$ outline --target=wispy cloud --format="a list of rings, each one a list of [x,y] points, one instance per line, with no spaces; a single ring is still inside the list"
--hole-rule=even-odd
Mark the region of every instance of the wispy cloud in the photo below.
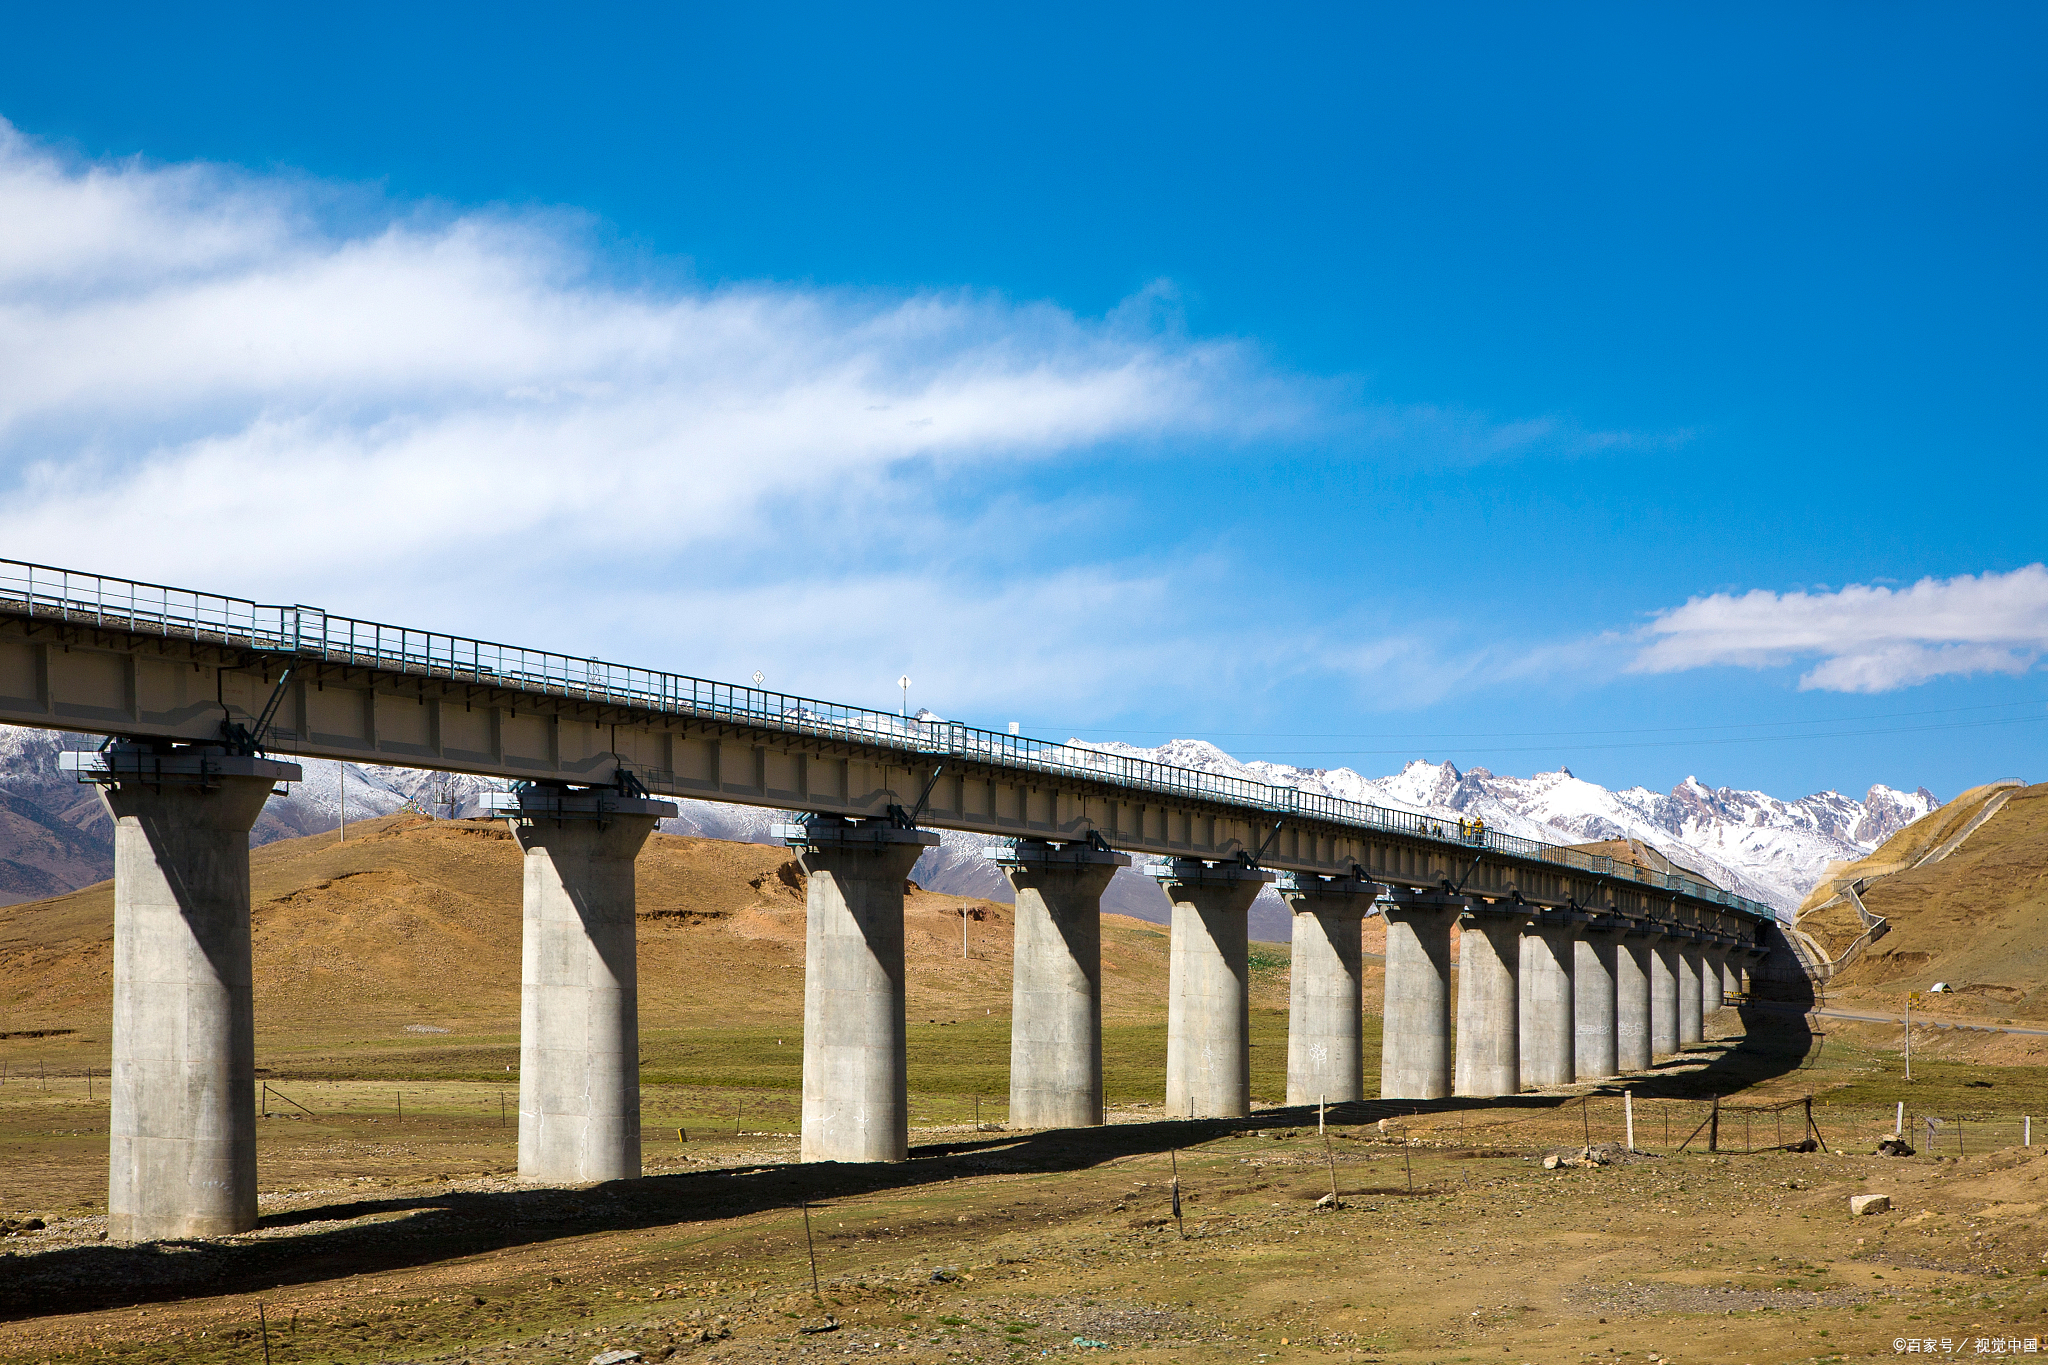
[[[1646,432],[1591,429],[1567,417],[1546,416],[1507,421],[1466,409],[1410,404],[1400,406],[1357,404],[1336,424],[1355,438],[1394,457],[1433,469],[1508,464],[1539,458],[1549,461],[1583,459],[1624,453],[1659,454],[1681,449],[1698,435],[1691,429]]]
[[[1906,588],[1858,584],[1831,591],[1716,593],[1656,614],[1630,667],[1634,672],[1665,673],[1716,665],[1767,667],[1814,661],[1800,679],[1801,689],[1859,693],[1883,692],[1946,676],[2024,673],[2048,650],[2048,569],[2038,563],[2009,572],[1924,579]]]

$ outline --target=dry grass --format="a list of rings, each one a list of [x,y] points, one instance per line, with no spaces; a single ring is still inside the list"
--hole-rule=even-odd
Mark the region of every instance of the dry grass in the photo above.
[[[253,932],[259,1051],[265,1063],[303,1051],[442,1052],[407,1025],[445,1028],[463,1039],[510,1040],[518,1021],[520,854],[502,825],[400,815],[354,825],[345,844],[328,835],[278,842],[252,853]],[[656,835],[638,861],[641,1016],[646,1031],[742,1026],[783,1027],[801,1015],[803,879],[786,849]],[[0,1034],[69,1029],[54,1039],[11,1039],[13,1059],[104,1067],[110,1014],[111,885],[104,883],[52,900],[0,908]],[[1004,1018],[1009,1008],[1011,906],[917,890],[906,902],[907,992],[911,1019]],[[1162,927],[1111,915],[1104,920],[1104,1007],[1106,1018],[1151,1018],[1164,998],[1167,938]],[[1255,1005],[1285,1009],[1284,976],[1255,973]],[[968,956],[960,949],[964,913]]]
[[[1924,995],[1916,1011],[1931,1019],[2048,1020],[2048,868],[2044,868],[2044,849],[2048,849],[2048,785],[2021,789],[1956,851],[1939,862],[1893,874],[1872,885],[1863,897],[1870,910],[1890,921],[1887,933],[1829,985],[1829,1002],[1899,1010],[1908,991],[1925,991],[1938,980],[1955,987],[1954,995]],[[1837,952],[1852,936],[1853,911],[1831,909],[1801,926],[1824,933]]]
[[[1965,790],[1951,801],[1902,828],[1863,858],[1830,865],[1802,903],[1795,917],[1802,927],[1817,933],[1817,926],[1847,928],[1840,945],[1844,946],[1861,930],[1852,908],[1843,903],[1840,909],[1848,919],[1832,914],[1809,925],[1807,918],[1840,894],[1841,888],[1859,879],[1875,880],[1904,870],[1934,850],[1968,824],[2001,791],[2011,791],[2009,784],[1989,784]]]
[[[265,1305],[274,1362],[586,1362],[606,1347],[638,1348],[650,1359],[759,1362],[875,1354],[932,1365],[1077,1355],[1077,1335],[1144,1362],[1563,1360],[1621,1356],[1740,1363],[1885,1355],[1901,1335],[2015,1337],[2048,1333],[2048,1294],[2032,1271],[2048,1257],[2048,1157],[2020,1150],[1987,1122],[1960,1160],[1866,1156],[1890,1106],[1861,1101],[1818,1109],[1831,1154],[1674,1152],[1707,1108],[1700,1099],[1645,1097],[1680,1075],[1640,1083],[1635,1104],[1640,1160],[1599,1169],[1543,1171],[1544,1151],[1621,1137],[1622,1100],[1612,1095],[1340,1111],[1325,1149],[1310,1113],[1276,1111],[1243,1123],[1169,1123],[1135,1108],[1097,1132],[1024,1134],[925,1129],[902,1167],[794,1167],[789,1137],[693,1130],[687,1144],[651,1142],[647,1179],[584,1190],[524,1190],[508,1177],[513,1145],[477,1082],[413,1082],[401,1122],[383,1082],[293,1083],[316,1114],[264,1123],[265,1224],[256,1235],[152,1253],[94,1243],[92,1211],[45,1208],[56,1229],[8,1242],[30,1253],[0,1273],[0,1313],[11,1319],[0,1360],[238,1363],[262,1358],[256,1305]],[[1894,1083],[1833,1038],[1815,1053],[1798,1029],[1704,1049],[1668,1071],[1741,1071],[1729,1052],[1794,1052],[1806,1071],[1751,1060],[1754,1097]],[[90,1105],[46,1092],[0,1102],[11,1141],[30,1126],[90,1128]],[[1791,1135],[1725,1108],[1723,1146]],[[807,1201],[825,1303],[811,1300],[800,1199]],[[1848,1195],[1889,1192],[1895,1213],[1851,1220]],[[700,1103],[689,1087],[653,1088],[649,1108]],[[86,1145],[49,1155],[51,1166],[93,1166]],[[1315,1213],[1333,1174],[1347,1208]],[[1179,1172],[1185,1227],[1171,1221],[1168,1192]],[[841,1328],[799,1337],[827,1311]]]
[[[251,1236],[155,1250],[97,1243],[103,1215],[106,1105],[79,1070],[104,1063],[106,891],[0,911],[0,955],[15,1021],[76,1033],[0,1040],[0,1211],[43,1216],[53,1227],[7,1240],[0,1264],[0,1361],[243,1362],[262,1360],[261,1303],[273,1362],[584,1362],[617,1345],[659,1361],[809,1362],[877,1354],[927,1365],[1095,1354],[1078,1337],[1143,1362],[1584,1360],[1817,1361],[1890,1353],[1894,1338],[2046,1334],[2048,1159],[2016,1148],[2018,1114],[2048,1104],[2048,1066],[1985,1067],[1974,1055],[2012,1042],[1956,1032],[1917,1049],[1913,1087],[1900,1076],[1893,1029],[1759,1017],[1743,1037],[1731,1010],[1713,1020],[1729,1036],[1631,1080],[1641,1161],[1598,1169],[1543,1171],[1544,1151],[1621,1138],[1623,1099],[1614,1092],[1340,1110],[1323,1145],[1310,1112],[1267,1109],[1245,1123],[1163,1121],[1165,934],[1133,920],[1106,924],[1110,1128],[1066,1133],[981,1132],[973,1120],[999,1121],[1006,1082],[1009,909],[919,893],[909,903],[913,1160],[891,1167],[795,1167],[801,901],[779,848],[654,840],[641,866],[646,1179],[587,1190],[527,1189],[514,1181],[515,1129],[500,1117],[516,1052],[517,850],[490,826],[393,819],[359,829],[347,846],[304,840],[257,852],[260,1060],[279,1095],[259,1129],[264,1225]],[[1744,1110],[1811,1093],[1833,1154],[1713,1155],[1671,1150],[1724,1095],[1723,1144],[1776,1142],[1782,1118]],[[1285,952],[1255,953],[1254,1093],[1278,1100],[1284,1072]],[[1897,1100],[1965,1124],[1966,1155],[1892,1161],[1865,1155]],[[1847,1196],[1891,1192],[1897,1213],[1852,1221]],[[825,1303],[812,1302],[801,1201],[808,1200]],[[1185,1238],[1167,1215],[1174,1172],[1184,1182]],[[39,1088],[22,1075],[37,1060],[66,1074]],[[1333,1173],[1347,1208],[1315,1213]],[[838,1330],[799,1336],[829,1310]]]

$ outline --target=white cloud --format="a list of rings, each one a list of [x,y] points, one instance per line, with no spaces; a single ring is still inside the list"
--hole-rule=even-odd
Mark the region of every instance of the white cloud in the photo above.
[[[1867,693],[1887,691],[1944,676],[2024,673],[2048,650],[2048,569],[2038,563],[2009,572],[1924,579],[1906,588],[1854,584],[1836,591],[1716,593],[1658,613],[1643,634],[1648,638],[1630,665],[1632,672],[1664,673],[1722,664],[1765,667],[1818,659],[1800,678],[1801,689]]]
[[[90,544],[96,565],[152,577],[261,583],[267,596],[340,585],[389,603],[388,584],[496,559],[501,577],[528,577],[622,551],[654,561],[710,543],[770,538],[792,503],[862,495],[905,471],[1048,459],[1105,442],[1236,436],[1296,420],[1300,406],[1238,345],[1143,329],[1128,316],[1092,321],[1049,307],[961,293],[882,296],[759,285],[721,289],[608,283],[561,219],[468,215],[436,221],[387,210],[353,231],[332,226],[318,187],[200,167],[65,164],[0,126],[0,477],[12,484],[8,554],[67,562]]]
[[[939,710],[1024,703],[1087,711],[1243,692],[1304,675],[1339,679],[1374,704],[1420,704],[1473,678],[1474,661],[1394,629],[1376,643],[1344,613],[1248,601],[1229,556],[1248,552],[1207,526],[1185,528],[1193,552],[1152,545],[1141,557],[1101,503],[1061,492],[1062,468],[1113,450],[1169,463],[1181,452],[1315,430],[1350,449],[1390,452],[1402,462],[1475,463],[1633,441],[1540,417],[1506,425],[1464,410],[1373,405],[1339,382],[1274,372],[1247,343],[1188,336],[1162,283],[1099,318],[973,292],[883,294],[765,284],[710,288],[676,278],[617,280],[572,213],[439,212],[312,180],[211,167],[65,161],[0,122],[0,491],[8,503],[2,555],[709,674],[770,671],[779,687],[858,698],[867,679],[911,669]],[[1123,511],[1143,515],[1144,478],[1133,478]]]

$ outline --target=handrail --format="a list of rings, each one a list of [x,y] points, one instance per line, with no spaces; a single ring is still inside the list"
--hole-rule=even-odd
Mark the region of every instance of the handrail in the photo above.
[[[1656,873],[1600,855],[1491,830],[1449,829],[1435,817],[1110,752],[1084,744],[1051,742],[944,721],[927,721],[785,693],[345,617],[304,605],[269,605],[232,597],[0,559],[0,612],[183,638],[284,657],[371,667],[765,728],[812,738],[885,745],[898,750],[1067,777],[1087,777],[1119,786],[1249,808],[1268,816],[1288,814],[1509,855],[1629,880],[1769,919],[1773,908],[1678,874]]]

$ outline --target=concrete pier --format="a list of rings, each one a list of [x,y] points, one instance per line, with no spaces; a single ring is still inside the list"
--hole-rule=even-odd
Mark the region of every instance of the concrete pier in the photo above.
[[[1454,1085],[1454,1095],[1466,1097],[1496,1097],[1520,1092],[1520,1012],[1518,991],[1522,929],[1530,917],[1527,909],[1505,902],[1475,904],[1461,922]]]
[[[1730,999],[1741,994],[1743,990],[1743,966],[1745,959],[1745,943],[1737,937],[1722,955],[1721,962],[1723,1001],[1725,1006]]]
[[[1091,1127],[1102,1123],[1100,898],[1118,868],[1131,866],[1130,857],[1072,841],[1057,847],[1035,839],[989,850],[1015,891],[1009,1121],[1011,1128]]]
[[[1574,1077],[1575,1023],[1575,918],[1569,911],[1545,911],[1532,917],[1524,929],[1520,945],[1519,998],[1519,1087],[1526,1089],[1570,1083]]]
[[[1289,1033],[1286,1104],[1353,1103],[1364,1098],[1363,1076],[1361,924],[1384,887],[1368,880],[1289,873],[1281,875],[1276,890],[1292,912]]]
[[[1386,940],[1380,1097],[1386,1099],[1440,1099],[1452,1094],[1450,959],[1451,931],[1460,914],[1474,904],[1468,897],[1395,889],[1385,906]]]
[[[1573,1076],[1578,1081],[1600,1080],[1618,1075],[1618,1018],[1616,978],[1623,926],[1613,921],[1596,916],[1574,941],[1573,1000],[1574,1043]]]
[[[642,1173],[637,1004],[636,857],[658,820],[676,815],[676,805],[600,789],[537,786],[493,800],[487,808],[504,816],[524,853],[518,1174],[522,1179],[552,1183],[583,1183],[638,1178]]]
[[[1701,1002],[1703,1017],[1714,1014],[1723,1008],[1722,968],[1727,946],[1720,935],[1716,935],[1703,946],[1701,956]]]
[[[1674,1055],[1679,1049],[1679,1011],[1677,986],[1679,942],[1671,937],[1660,937],[1653,945],[1650,964],[1651,1047],[1654,1056]]]
[[[1678,1040],[1681,1047],[1702,1041],[1704,1035],[1701,1008],[1702,998],[1700,945],[1696,934],[1691,931],[1680,931],[1687,935],[1675,956],[1678,1023]]]
[[[1276,879],[1272,873],[1239,864],[1177,860],[1168,867],[1151,870],[1172,903],[1166,1089],[1166,1114],[1179,1117],[1243,1117],[1250,1112],[1247,913],[1260,888]]]
[[[1652,986],[1656,957],[1654,946],[1660,934],[1642,921],[1636,921],[1623,933],[1615,960],[1616,1020],[1616,1063],[1619,1073],[1647,1070],[1653,1065],[1653,1019]]]
[[[298,765],[230,755],[215,747],[149,749],[119,743],[100,754],[79,754],[73,766],[96,784],[114,821],[115,886],[110,1108],[108,1238],[118,1242],[226,1236],[257,1225],[256,1122],[248,835],[275,783],[300,779]]]
[[[833,816],[815,816],[801,823],[776,827],[774,832],[799,853],[807,877],[804,1036],[800,1157],[802,1161],[893,1162],[907,1160],[908,1130],[903,908],[906,878],[924,849],[938,845],[939,835],[875,820],[853,823]]]

